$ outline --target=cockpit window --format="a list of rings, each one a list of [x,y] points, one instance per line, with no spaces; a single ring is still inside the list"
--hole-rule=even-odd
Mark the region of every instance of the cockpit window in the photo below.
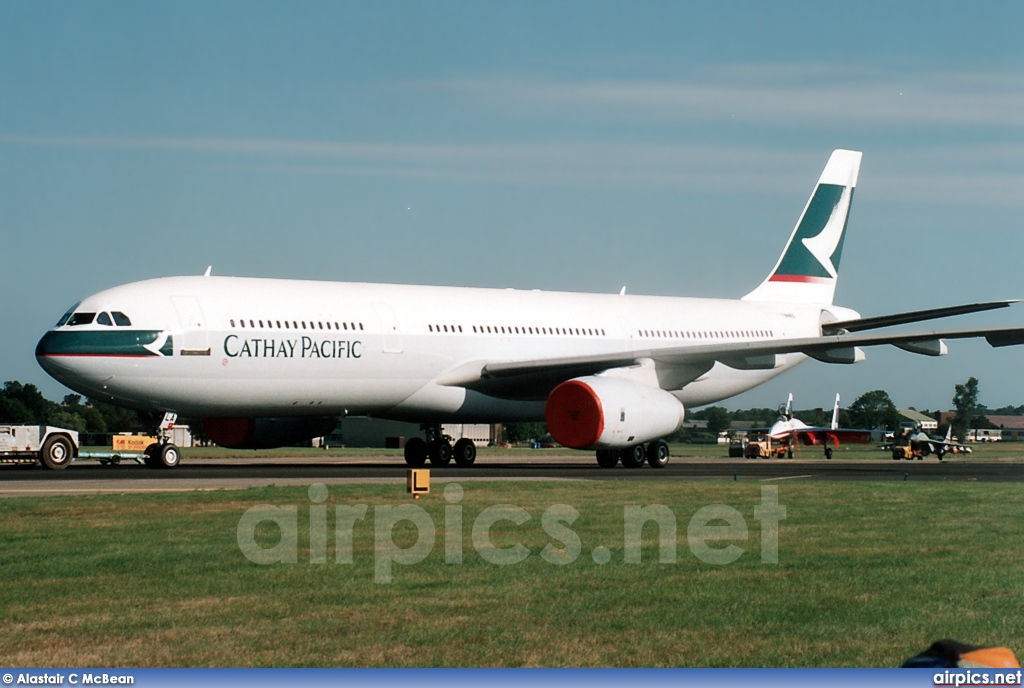
[[[91,324],[95,318],[96,314],[95,313],[81,312],[73,314],[66,324],[69,326],[79,326]]]
[[[75,309],[79,306],[81,301],[70,308],[60,319],[56,325],[56,327],[60,327],[66,324],[74,313]]]
[[[102,312],[97,316],[96,323],[99,325],[108,326],[112,326],[112,322],[110,316],[106,312]]]
[[[131,322],[129,318],[122,312],[115,311],[111,313],[113,318],[114,322],[117,326],[131,326]]]

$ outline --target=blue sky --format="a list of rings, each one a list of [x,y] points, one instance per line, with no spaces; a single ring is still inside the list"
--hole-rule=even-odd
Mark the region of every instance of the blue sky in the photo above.
[[[153,276],[202,273],[209,264],[217,274],[614,292],[737,297],[752,289],[772,267],[831,150],[842,147],[865,151],[836,299],[866,315],[1024,295],[1024,46],[1024,3],[1014,2],[513,2],[105,2],[10,2],[0,3],[0,287],[0,377],[36,383],[52,399],[67,392],[37,367],[32,352],[39,337],[72,303],[103,288]],[[776,406],[792,390],[799,406],[827,406],[837,390],[847,403],[867,390],[886,388],[898,405],[947,409],[956,383],[978,376],[983,404],[1024,404],[1024,348],[992,349],[981,342],[950,342],[950,356],[935,360],[877,347],[855,368],[810,363],[725,404],[729,407]],[[1024,324],[1024,305],[963,319],[956,325]]]

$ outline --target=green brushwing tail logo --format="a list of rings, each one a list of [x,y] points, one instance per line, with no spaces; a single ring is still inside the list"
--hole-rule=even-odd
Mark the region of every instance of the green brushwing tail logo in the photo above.
[[[774,282],[793,282],[820,283],[836,278],[841,257],[854,188],[839,185],[822,183],[818,185],[778,266],[768,280]]]

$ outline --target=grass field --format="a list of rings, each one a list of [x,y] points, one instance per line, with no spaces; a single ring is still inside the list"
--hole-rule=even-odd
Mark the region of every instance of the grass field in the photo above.
[[[775,483],[787,516],[780,524],[777,565],[761,562],[761,523],[755,518],[762,482],[525,482],[463,484],[462,564],[445,564],[446,501],[439,489],[419,502],[438,527],[434,548],[420,564],[394,564],[391,584],[375,583],[375,563],[391,543],[411,548],[417,532],[408,520],[395,526],[390,539],[375,535],[375,508],[413,504],[398,485],[334,485],[327,496],[327,564],[310,563],[310,496],[305,488],[8,500],[0,503],[0,624],[0,664],[20,666],[893,666],[942,637],[1009,646],[1021,656],[1024,633],[1024,505],[1018,485],[933,483]],[[242,555],[236,535],[245,510],[259,504],[297,507],[297,563],[257,565]],[[709,565],[694,555],[687,543],[688,524],[698,508],[726,504],[740,512],[750,534],[712,546],[736,545],[744,551],[733,564]],[[656,526],[645,526],[642,563],[624,563],[623,513],[631,505],[665,504],[678,521],[676,563],[660,563]],[[472,527],[482,510],[499,502],[519,505],[532,517],[520,526],[501,520],[491,530],[494,546],[526,545],[531,555],[519,564],[500,566],[485,561],[473,544]],[[570,539],[548,535],[540,522],[546,508],[569,504],[581,513],[570,528],[580,540],[582,553],[548,552],[564,566],[547,562],[540,552]],[[368,515],[355,525],[351,564],[336,562],[334,506],[367,504]],[[266,522],[255,533],[266,548],[278,541],[278,528]],[[597,546],[610,549],[610,562],[598,565]]]

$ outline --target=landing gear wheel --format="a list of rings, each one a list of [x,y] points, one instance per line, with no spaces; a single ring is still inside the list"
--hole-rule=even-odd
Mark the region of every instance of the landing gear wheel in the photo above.
[[[793,450],[790,448],[787,453],[787,458],[792,459],[793,457]]]
[[[425,464],[428,457],[429,449],[427,443],[422,439],[418,437],[413,437],[406,441],[404,449],[404,456],[406,464],[412,467],[421,467]]]
[[[824,451],[826,460],[831,460],[833,451],[831,447],[825,447]]]
[[[640,468],[644,464],[646,457],[643,444],[639,444],[624,448],[620,451],[620,458],[624,466],[628,468]]]
[[[456,442],[453,452],[455,463],[461,467],[467,467],[474,464],[476,457],[476,447],[473,441],[466,438],[462,438]]]
[[[602,468],[608,469],[615,468],[619,461],[619,455],[616,450],[603,449],[595,451],[598,465]]]
[[[429,446],[429,458],[432,465],[440,467],[446,466],[451,462],[453,451],[452,447],[446,440],[440,439],[434,439]]]
[[[51,470],[62,470],[70,464],[73,458],[73,452],[71,443],[67,438],[60,436],[55,436],[49,438],[44,444],[40,453],[40,458],[44,466]]]
[[[662,468],[666,466],[669,461],[670,452],[668,444],[662,440],[657,440],[649,443],[646,452],[647,463],[653,468]]]
[[[168,443],[159,446],[155,453],[156,467],[168,469],[175,468],[180,462],[180,451],[175,445]]]

